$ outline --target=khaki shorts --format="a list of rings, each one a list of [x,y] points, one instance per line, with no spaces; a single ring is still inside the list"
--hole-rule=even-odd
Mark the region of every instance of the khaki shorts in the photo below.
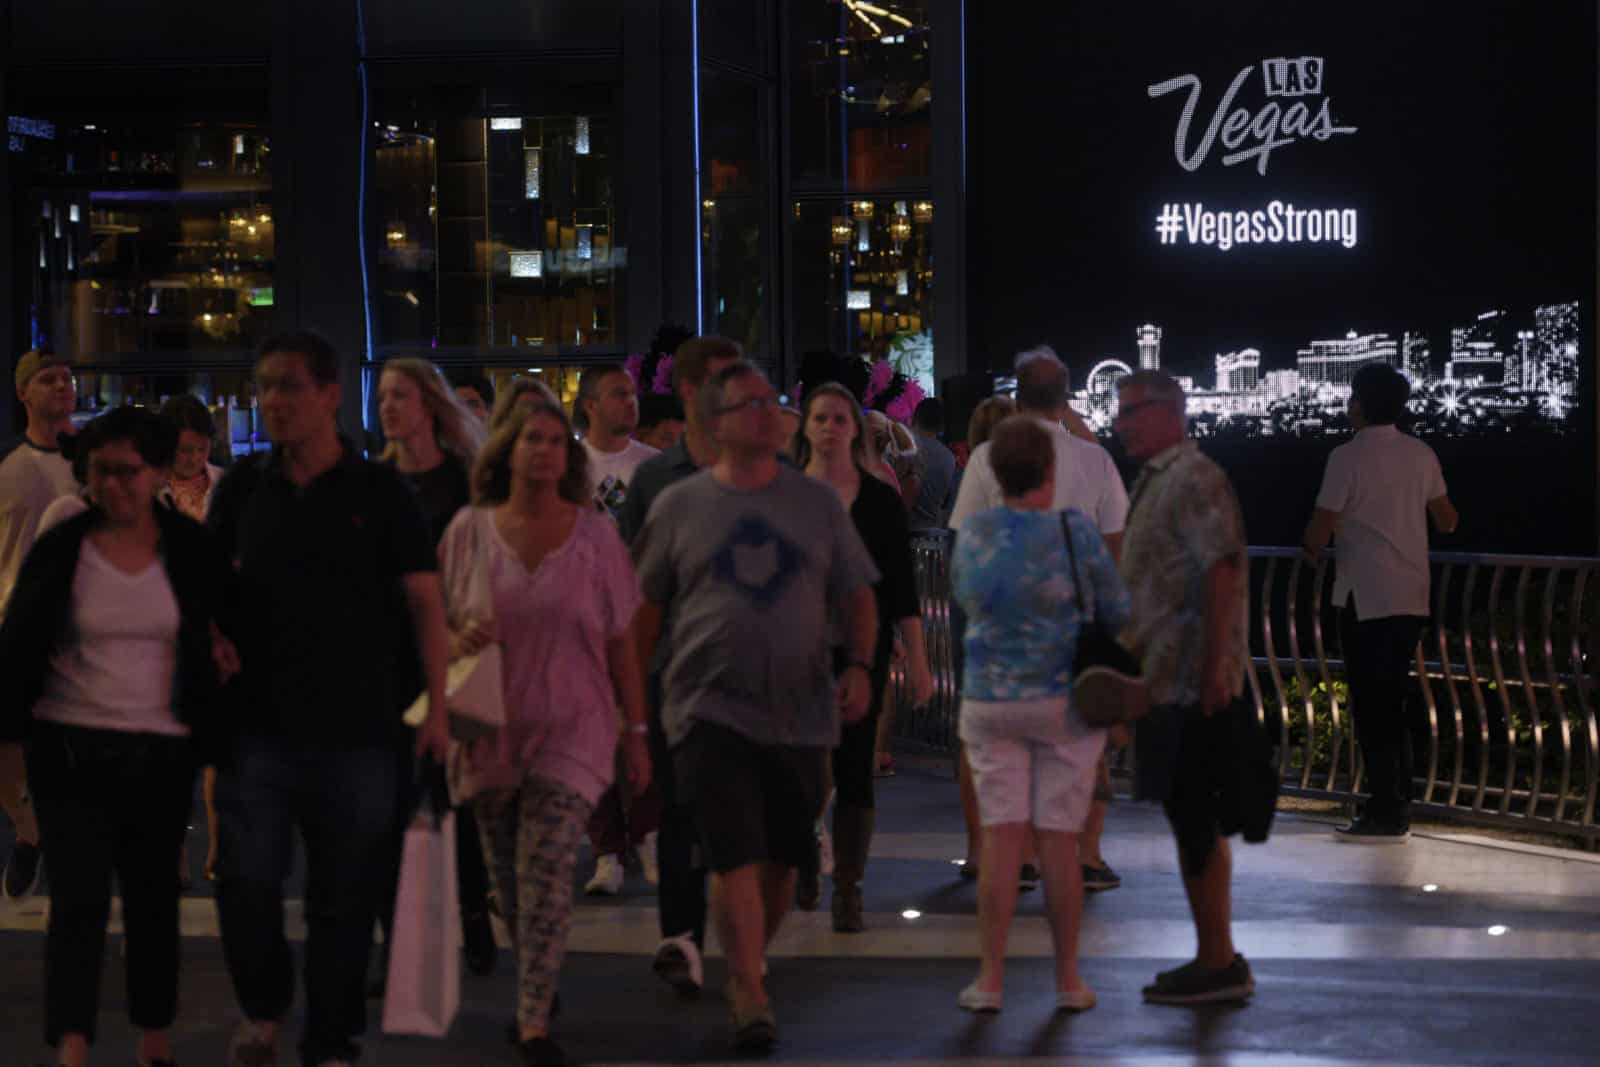
[[[1087,726],[1068,712],[1066,696],[1040,700],[1009,702],[981,702],[963,698],[959,720],[959,731],[972,772],[982,826],[1025,823],[1042,830],[1077,833],[1083,829],[1092,800],[1098,764],[1106,743],[1106,730]]]

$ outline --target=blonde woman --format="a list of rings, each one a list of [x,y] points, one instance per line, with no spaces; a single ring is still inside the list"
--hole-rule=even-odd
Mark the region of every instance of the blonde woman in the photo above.
[[[386,362],[379,380],[379,417],[387,444],[379,459],[394,466],[416,489],[436,544],[457,510],[469,502],[468,473],[484,438],[481,428],[435,365],[422,359],[403,358]]]
[[[436,547],[457,512],[470,502],[469,471],[483,440],[483,429],[434,364],[423,359],[403,358],[387,361],[378,380],[379,416],[387,444],[379,460],[393,466],[415,490]],[[470,972],[483,977],[493,972],[497,951],[488,910],[488,877],[469,811],[458,812],[457,867],[466,961]],[[409,741],[396,750],[402,790],[408,790],[413,777],[412,747]],[[385,952],[379,951],[368,989],[375,995],[382,992],[387,970]],[[380,905],[379,920],[386,936],[392,925],[394,900],[392,884]],[[402,802],[393,847],[394,878],[397,883],[406,807]]]
[[[542,381],[536,378],[517,376],[499,391],[496,397],[488,428],[491,437],[504,426],[516,410],[527,410],[535,406],[547,406],[558,409],[562,406],[556,394]]]
[[[632,788],[641,792],[650,781],[643,678],[632,637],[634,618],[642,599],[638,578],[614,522],[591,506],[587,458],[566,415],[556,406],[512,410],[484,448],[473,471],[474,506],[459,512],[439,547],[455,656],[473,654],[492,641],[502,646],[506,724],[494,740],[472,750],[462,782],[477,819],[499,909],[512,934],[518,976],[516,1035],[525,1065],[557,1067],[564,1059],[550,1035],[550,1015],[570,923],[577,852],[595,804],[613,781],[622,715],[622,763]]]

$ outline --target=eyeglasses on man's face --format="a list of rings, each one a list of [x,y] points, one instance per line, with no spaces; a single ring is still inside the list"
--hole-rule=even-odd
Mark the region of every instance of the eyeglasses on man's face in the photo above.
[[[741,411],[756,413],[779,409],[780,401],[778,397],[773,395],[751,397],[722,406],[717,409],[718,414],[730,414]]]

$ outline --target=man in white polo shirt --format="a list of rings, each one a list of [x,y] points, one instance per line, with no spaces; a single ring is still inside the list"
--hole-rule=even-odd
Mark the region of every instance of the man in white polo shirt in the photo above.
[[[1069,371],[1049,346],[1041,346],[1019,353],[1016,363],[1018,411],[1038,419],[1050,433],[1055,455],[1053,510],[1077,509],[1091,519],[1102,534],[1114,559],[1119,558],[1129,500],[1121,477],[1109,453],[1100,444],[1069,432],[1063,423],[1083,425],[1068,405]],[[948,525],[957,535],[969,516],[1003,505],[1003,493],[989,461],[990,445],[986,442],[974,450],[963,473]],[[1092,891],[1117,888],[1121,880],[1099,853],[1106,811],[1105,788],[1110,784],[1102,763],[1100,784],[1080,841],[1085,889]],[[1023,888],[1032,888],[1038,878],[1033,863],[1024,863]],[[976,838],[969,826],[969,865]],[[976,873],[963,868],[964,876]]]
[[[1449,498],[1437,456],[1429,446],[1396,428],[1411,393],[1408,381],[1385,363],[1362,367],[1353,378],[1349,414],[1358,434],[1331,453],[1304,542],[1308,555],[1316,560],[1336,531],[1338,553],[1333,601],[1341,608],[1340,628],[1356,731],[1370,797],[1359,817],[1338,831],[1338,839],[1353,843],[1396,843],[1408,839],[1412,778],[1411,735],[1404,711],[1409,669],[1419,636],[1428,622],[1430,586],[1427,516],[1441,533],[1454,532],[1459,518]]]

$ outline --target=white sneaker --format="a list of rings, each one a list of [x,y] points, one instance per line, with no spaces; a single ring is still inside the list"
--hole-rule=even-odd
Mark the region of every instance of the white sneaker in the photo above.
[[[665,939],[659,945],[653,961],[653,971],[682,995],[687,996],[698,994],[703,987],[703,964],[701,954],[691,935],[686,933]]]
[[[620,892],[624,881],[624,871],[619,857],[615,855],[603,855],[597,860],[594,874],[585,886],[584,891],[587,896],[615,896]]]
[[[652,886],[659,885],[660,875],[657,847],[658,839],[658,833],[652,832],[645,835],[637,848],[637,853],[645,880]]]
[[[834,874],[835,868],[835,860],[832,839],[824,824],[820,820],[816,827],[819,855],[819,868],[821,876],[830,876]]]

